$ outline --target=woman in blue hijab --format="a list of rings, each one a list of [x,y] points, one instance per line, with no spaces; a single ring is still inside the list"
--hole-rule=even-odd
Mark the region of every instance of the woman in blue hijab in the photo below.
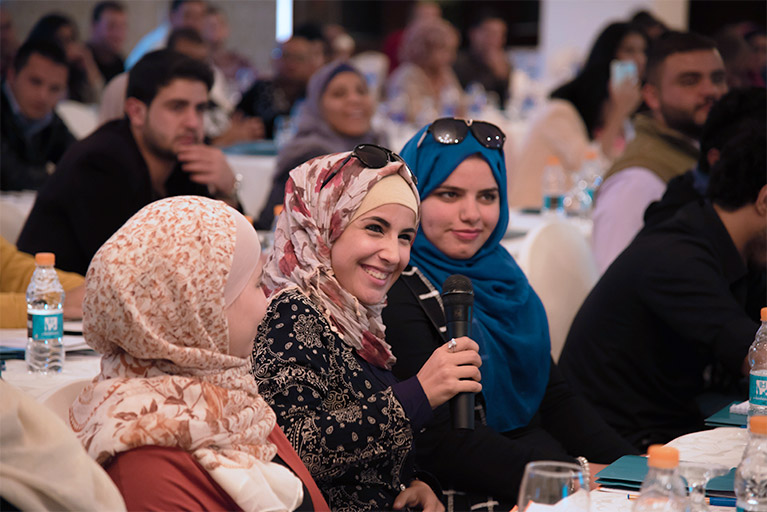
[[[471,336],[480,346],[483,391],[479,396],[475,430],[453,430],[449,407],[441,406],[417,441],[419,463],[438,477],[444,486],[459,491],[455,510],[466,510],[492,497],[508,510],[515,504],[525,464],[533,460],[579,461],[586,467],[589,460],[603,465],[635,450],[599,417],[584,399],[571,393],[551,358],[548,325],[543,305],[512,257],[500,244],[509,222],[503,132],[492,124],[443,118],[420,130],[405,146],[401,154],[418,179],[418,189],[422,199],[421,224],[411,252],[410,264],[389,292],[388,305],[383,314],[387,338],[397,359],[393,372],[400,380],[415,375],[436,347],[448,340],[440,294],[446,277],[459,273],[471,279],[475,293]]]

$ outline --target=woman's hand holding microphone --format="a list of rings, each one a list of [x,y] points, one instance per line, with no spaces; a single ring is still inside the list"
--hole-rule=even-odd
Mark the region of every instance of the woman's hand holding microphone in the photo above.
[[[464,392],[477,393],[481,391],[482,387],[480,383],[481,375],[479,368],[482,363],[478,352],[479,348],[478,343],[467,337],[456,338],[436,349],[416,375],[433,409],[446,402],[459,393]]]

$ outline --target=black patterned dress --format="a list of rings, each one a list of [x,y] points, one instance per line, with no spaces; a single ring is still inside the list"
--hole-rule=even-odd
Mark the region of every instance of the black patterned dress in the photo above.
[[[431,407],[416,377],[398,383],[391,372],[372,366],[363,360],[345,343],[316,306],[298,290],[283,292],[271,302],[257,336],[253,354],[253,370],[260,392],[276,412],[278,422],[305,464],[334,511],[390,510],[395,497],[415,478],[426,479],[413,468],[413,436],[431,417]]]

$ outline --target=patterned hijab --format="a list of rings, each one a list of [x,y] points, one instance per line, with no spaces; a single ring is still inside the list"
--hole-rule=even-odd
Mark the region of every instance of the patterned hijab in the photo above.
[[[298,288],[318,306],[346,344],[354,348],[361,357],[375,366],[390,369],[396,360],[384,338],[384,326],[380,316],[386,301],[371,306],[362,304],[336,280],[331,264],[331,247],[344,231],[370,189],[384,177],[398,173],[406,180],[419,204],[417,191],[403,163],[390,163],[379,169],[368,169],[356,158],[351,158],[322,189],[321,184],[330,173],[336,171],[349,152],[315,158],[295,168],[286,184],[284,208],[276,225],[274,249],[264,267],[264,284],[272,295],[290,289]]]
[[[463,260],[450,258],[441,251],[419,229],[411,253],[411,260],[439,291],[446,278],[453,274],[462,274],[472,280],[475,297],[471,336],[480,346],[483,393],[487,403],[487,423],[497,431],[504,432],[527,425],[539,407],[548,381],[550,358],[550,345],[547,319],[542,303],[529,284],[525,275],[500,243],[506,231],[509,219],[504,152],[483,147],[470,132],[460,144],[446,145],[436,142],[424,126],[404,147],[401,154],[416,175],[421,196],[426,198],[449,177],[457,166],[470,156],[479,156],[489,165],[499,189],[500,216],[497,225],[484,245],[470,258]]]
[[[256,234],[241,214],[219,201],[193,196],[180,196],[151,203],[128,220],[96,253],[87,272],[83,325],[86,342],[102,354],[101,373],[82,391],[70,410],[70,423],[89,454],[102,465],[116,454],[146,445],[177,447],[189,452],[244,510],[293,510],[302,500],[302,484],[287,468],[272,462],[277,448],[266,439],[275,426],[276,416],[260,395],[249,371],[249,360],[230,355],[226,306],[235,300],[256,269],[260,251]]]

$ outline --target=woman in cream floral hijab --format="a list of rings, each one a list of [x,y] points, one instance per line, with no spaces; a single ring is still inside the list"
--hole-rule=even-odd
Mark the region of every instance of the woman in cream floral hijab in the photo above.
[[[200,197],[182,196],[154,202],[137,213],[103,245],[91,262],[87,276],[84,306],[84,335],[89,345],[103,354],[100,374],[86,387],[72,406],[69,422],[90,455],[103,465],[120,489],[129,509],[234,509],[270,511],[293,510],[311,500],[317,509],[327,509],[310,477],[275,424],[275,415],[261,397],[249,371],[248,351],[266,306],[260,286],[260,249],[256,233],[242,215],[220,202]],[[305,496],[302,479],[311,497]]]

